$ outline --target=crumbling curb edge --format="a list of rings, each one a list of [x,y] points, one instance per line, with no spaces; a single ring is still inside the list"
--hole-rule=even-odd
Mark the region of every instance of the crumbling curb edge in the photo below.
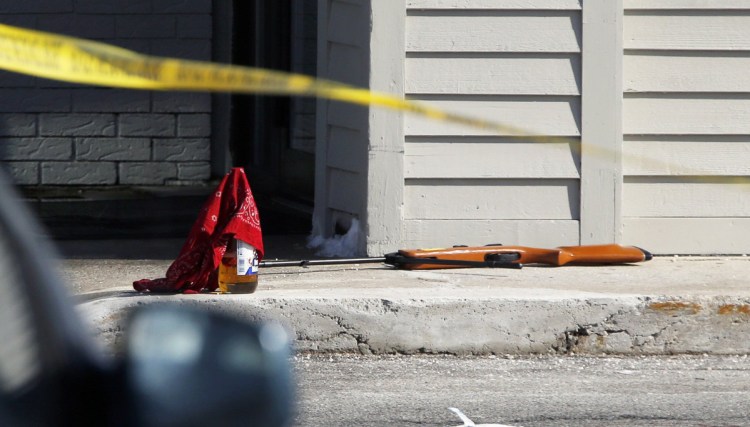
[[[135,307],[156,302],[209,308],[252,321],[275,320],[283,323],[295,338],[294,347],[301,353],[417,354],[489,355],[562,354],[611,355],[750,354],[750,298],[724,297],[609,296],[593,298],[545,299],[461,298],[389,299],[367,298],[302,298],[232,297],[209,295],[148,296],[112,297],[84,302],[78,305],[79,311],[92,327],[93,335],[111,351],[116,351],[126,331],[126,315]]]

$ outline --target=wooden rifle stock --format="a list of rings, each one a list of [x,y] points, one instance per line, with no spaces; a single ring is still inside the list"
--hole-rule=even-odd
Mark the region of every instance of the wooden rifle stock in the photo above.
[[[518,246],[510,246],[494,245],[479,247],[458,247],[438,249],[403,250],[386,255],[386,263],[408,270],[477,267],[492,267],[519,268],[524,264],[542,264],[554,266],[571,265],[594,265],[631,263],[651,260],[652,256],[648,251],[632,246],[622,246],[618,244],[608,244],[604,245],[570,246],[546,249]]]

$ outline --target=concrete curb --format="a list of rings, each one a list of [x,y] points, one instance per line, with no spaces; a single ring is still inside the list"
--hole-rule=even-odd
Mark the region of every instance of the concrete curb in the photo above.
[[[117,349],[126,330],[126,315],[136,307],[146,304],[167,302],[185,306],[210,308],[249,320],[274,319],[283,322],[293,334],[297,350],[304,352],[353,352],[365,354],[401,353],[496,354],[537,354],[552,353],[647,355],[703,353],[708,354],[750,354],[750,297],[722,296],[693,296],[689,297],[591,294],[512,296],[432,296],[385,298],[365,295],[361,297],[261,295],[176,295],[172,296],[140,295],[131,292],[87,301],[78,305],[79,311],[94,328],[93,333],[111,349]]]

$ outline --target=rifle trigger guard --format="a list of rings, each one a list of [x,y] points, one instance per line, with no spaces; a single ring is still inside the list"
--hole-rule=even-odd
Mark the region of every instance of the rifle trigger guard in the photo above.
[[[423,258],[404,256],[397,252],[385,254],[385,259],[384,263],[391,265],[397,268],[404,268],[408,265],[421,265],[419,264],[444,266],[447,268],[455,267],[504,268],[509,268],[518,269],[522,268],[522,264],[515,262],[520,258],[520,254],[516,253],[492,254],[486,255],[484,261],[457,260],[453,259]]]
[[[512,252],[508,253],[490,253],[485,256],[485,261],[488,267],[495,268],[522,268],[522,264],[515,262],[520,259],[520,254],[516,252]]]

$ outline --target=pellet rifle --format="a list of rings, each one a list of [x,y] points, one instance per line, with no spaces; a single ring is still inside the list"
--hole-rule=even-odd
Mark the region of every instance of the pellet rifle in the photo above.
[[[553,266],[574,265],[594,265],[623,264],[647,261],[652,259],[652,253],[638,247],[615,244],[558,247],[553,249],[545,249],[520,246],[505,246],[497,244],[478,247],[458,246],[436,249],[403,249],[381,257],[317,260],[282,261],[262,261],[259,267],[275,267],[358,264],[371,263],[384,263],[399,269],[412,270],[461,268],[511,268],[520,269],[525,264],[540,264]]]

